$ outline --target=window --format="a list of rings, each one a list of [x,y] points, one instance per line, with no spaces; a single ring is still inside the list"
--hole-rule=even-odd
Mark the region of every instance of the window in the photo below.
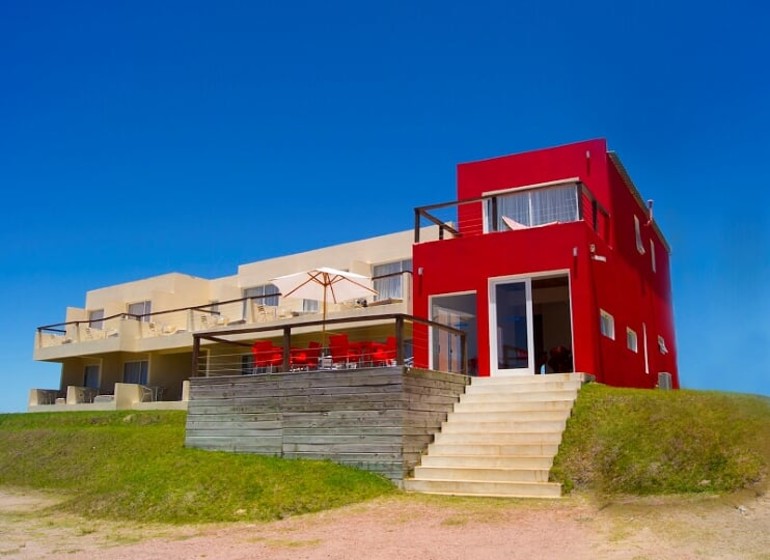
[[[636,353],[638,352],[638,340],[637,335],[635,331],[627,327],[626,332],[626,336],[627,348],[632,351]]]
[[[668,349],[667,349],[665,340],[662,336],[658,336],[658,344],[660,353],[664,355],[668,353]]]
[[[243,354],[241,357],[241,375],[249,375],[254,373],[254,356],[250,353],[248,354]]]
[[[88,314],[89,323],[89,327],[97,329],[103,329],[104,309],[90,310]]]
[[[125,383],[129,383],[146,385],[148,380],[148,361],[144,360],[145,361],[124,362],[123,381]]]
[[[310,299],[303,299],[303,313],[317,313],[319,310],[319,301]]]
[[[243,289],[243,298],[255,298],[254,301],[258,304],[270,306],[278,306],[279,302],[279,290],[274,284],[266,284]]]
[[[403,290],[403,272],[412,270],[412,259],[405,260],[373,266],[373,287],[377,293],[374,300],[401,299],[404,297]]]
[[[641,254],[645,254],[645,250],[644,245],[642,241],[641,230],[640,222],[638,217],[634,215],[634,222],[636,243],[637,251]]]
[[[87,365],[84,369],[84,379],[83,386],[94,389],[99,389],[99,365]]]
[[[656,273],[656,259],[655,246],[654,242],[651,238],[650,241],[650,249],[651,263],[652,271]]]
[[[488,201],[488,230],[498,231],[506,229],[502,217],[507,217],[527,227],[542,225],[554,222],[571,222],[579,220],[578,203],[578,187],[574,184],[560,186],[526,190],[522,192],[500,195],[495,198],[497,206],[497,223],[490,227],[492,199]]]
[[[614,318],[612,315],[601,309],[600,310],[600,328],[601,334],[613,340],[615,339]]]
[[[131,315],[139,316],[142,321],[146,322],[150,322],[151,305],[151,301],[148,300],[129,304],[127,312]]]

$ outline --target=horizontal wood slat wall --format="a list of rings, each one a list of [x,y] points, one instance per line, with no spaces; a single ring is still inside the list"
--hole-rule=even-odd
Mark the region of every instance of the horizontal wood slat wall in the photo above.
[[[186,430],[186,446],[204,449],[254,453],[292,458],[327,459],[381,474],[400,486],[405,476],[414,466],[468,382],[468,378],[460,375],[410,368],[391,367],[381,368],[299,372],[204,378],[192,378]]]

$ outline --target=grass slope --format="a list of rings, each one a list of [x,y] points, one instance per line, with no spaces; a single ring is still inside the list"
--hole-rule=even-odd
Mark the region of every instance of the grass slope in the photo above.
[[[291,515],[331,508],[367,499],[394,491],[393,484],[379,476],[325,461],[287,460],[262,456],[184,449],[185,412],[159,411],[155,412],[89,412],[16,414],[0,415],[0,485],[62,491],[68,498],[61,507],[75,513],[100,517],[178,523],[245,520],[272,520]]]
[[[612,388],[598,384],[588,384],[581,390],[552,471],[552,479],[563,483],[565,489],[586,488],[603,493],[621,493],[641,495],[697,492],[730,491],[750,487],[762,492],[767,490],[770,459],[770,400],[758,396],[696,391],[656,391]]]

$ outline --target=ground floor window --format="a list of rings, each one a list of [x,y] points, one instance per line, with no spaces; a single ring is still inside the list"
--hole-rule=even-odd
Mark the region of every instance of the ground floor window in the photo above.
[[[249,375],[254,373],[254,367],[255,367],[253,355],[251,353],[247,354],[243,354],[241,357],[241,375]]]
[[[99,369],[100,369],[98,365],[87,365],[84,369],[84,381],[83,385],[90,388],[95,389],[99,389]]]
[[[615,339],[614,317],[602,309],[600,309],[600,328],[601,334],[613,340]]]
[[[145,360],[141,361],[126,362],[124,365],[123,378],[123,383],[128,383],[146,385],[148,380],[148,368],[149,362]]]
[[[635,353],[638,352],[638,340],[637,335],[635,331],[627,327],[626,334],[627,348]]]

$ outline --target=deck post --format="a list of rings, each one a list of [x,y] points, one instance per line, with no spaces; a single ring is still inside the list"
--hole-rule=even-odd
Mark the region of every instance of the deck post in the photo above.
[[[286,372],[290,371],[290,355],[291,333],[291,327],[286,325],[283,329],[283,359],[282,370]]]
[[[396,353],[396,364],[400,366],[404,363],[403,335],[404,319],[403,315],[397,315],[395,319]]]
[[[198,363],[200,351],[200,339],[197,335],[193,335],[192,365],[192,369],[190,377],[196,377],[198,373]]]

